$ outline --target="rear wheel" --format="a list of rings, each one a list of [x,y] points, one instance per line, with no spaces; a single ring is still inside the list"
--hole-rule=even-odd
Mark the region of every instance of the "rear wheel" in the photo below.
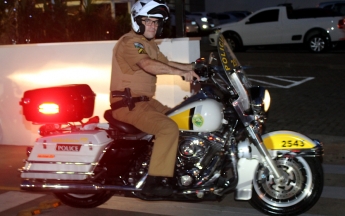
[[[276,160],[277,166],[284,172],[284,182],[277,182],[269,171],[268,168],[262,165],[258,167],[253,182],[253,189],[254,187],[252,198],[250,201],[251,205],[263,213],[270,215],[296,215],[307,211],[316,203],[321,195],[323,188],[323,170],[320,161],[316,158],[290,157],[280,158]]]
[[[108,191],[101,191],[103,192],[93,193],[55,193],[56,197],[60,199],[61,202],[69,206],[79,208],[93,208],[98,206],[104,203],[110,199],[113,195],[115,193]]]
[[[307,43],[308,47],[311,52],[318,53],[325,52],[329,46],[327,38],[321,35],[315,35],[310,38],[309,39]]]

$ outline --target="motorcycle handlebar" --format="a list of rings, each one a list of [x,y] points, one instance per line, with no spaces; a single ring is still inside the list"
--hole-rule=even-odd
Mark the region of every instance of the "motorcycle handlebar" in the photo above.
[[[195,73],[197,73],[199,76],[208,77],[208,66],[209,66],[205,59],[206,58],[200,58],[196,60],[195,63],[194,69]]]
[[[193,69],[196,74],[200,77],[200,81],[202,81],[206,80],[209,76],[208,68],[208,64],[206,63],[204,58],[200,58],[193,62],[194,66]],[[198,82],[196,78],[194,76],[193,81],[194,82]],[[180,77],[184,80],[185,80],[185,77],[183,76]]]

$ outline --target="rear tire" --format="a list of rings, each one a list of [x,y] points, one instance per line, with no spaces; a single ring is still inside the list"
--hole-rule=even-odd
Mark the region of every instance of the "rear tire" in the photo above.
[[[321,53],[326,51],[329,47],[329,40],[327,40],[327,38],[321,35],[315,35],[311,37],[310,37],[307,42],[307,45],[310,51],[314,53]]]
[[[63,203],[69,206],[79,208],[93,208],[98,206],[104,203],[110,199],[113,195],[115,193],[108,191],[104,191],[92,194],[88,193],[77,193],[79,194],[73,193],[55,193],[55,196]]]
[[[276,159],[277,167],[283,170],[285,182],[281,183],[275,181],[272,175],[265,166],[260,165],[256,171],[253,182],[253,193],[250,202],[251,205],[260,211],[268,215],[296,215],[301,214],[307,211],[317,202],[321,195],[323,188],[323,171],[321,163],[318,158],[288,157]]]

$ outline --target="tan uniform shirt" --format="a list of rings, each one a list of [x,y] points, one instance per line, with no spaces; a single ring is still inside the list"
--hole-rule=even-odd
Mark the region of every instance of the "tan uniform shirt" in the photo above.
[[[145,95],[151,98],[150,100],[136,103],[134,109],[130,112],[127,106],[112,111],[112,114],[115,119],[131,124],[146,133],[155,135],[155,140],[150,163],[148,174],[152,176],[158,176],[173,177],[176,157],[179,132],[177,124],[171,119],[164,114],[169,108],[163,105],[158,101],[152,98],[154,95],[156,87],[156,76],[142,70],[137,64],[141,59],[149,57],[156,60],[164,63],[168,63],[168,59],[160,52],[158,47],[154,40],[147,40],[146,38],[131,31],[122,37],[115,46],[113,52],[111,85],[110,90],[122,91],[128,86],[131,90],[132,96],[136,97],[138,96]],[[112,103],[123,99],[120,97],[109,98]]]
[[[137,64],[141,59],[149,57],[164,63],[168,63],[168,59],[161,53],[157,45],[154,40],[148,40],[142,35],[137,35],[134,31],[130,31],[130,32],[121,37],[114,47],[113,52],[112,66],[111,83],[110,90],[113,91],[115,90],[120,91],[124,90],[124,88],[130,88],[131,90],[132,96],[138,96],[145,95],[149,97],[153,97],[156,89],[156,76],[152,74],[146,72],[140,68]],[[112,102],[115,100],[111,100]]]

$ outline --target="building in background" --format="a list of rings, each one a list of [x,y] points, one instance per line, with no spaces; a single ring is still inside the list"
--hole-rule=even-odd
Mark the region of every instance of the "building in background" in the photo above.
[[[205,0],[184,0],[184,7],[186,11],[193,12],[201,12],[205,11]],[[168,6],[171,8],[175,9],[176,4],[176,0],[168,0]]]
[[[316,7],[321,0],[280,0],[282,1],[272,0],[261,1],[253,0],[240,0],[242,1],[234,0],[184,0],[184,6],[186,11],[193,12],[216,12],[218,13],[226,11],[242,10],[251,11],[253,12],[262,8],[273,6],[284,3],[292,3],[293,7],[297,8]],[[175,4],[176,0],[168,0],[169,7],[175,8]]]
[[[136,0],[14,0],[10,1],[4,1],[0,6],[0,44],[16,44],[41,43],[62,42],[85,41],[110,40],[116,40],[122,35],[130,30],[131,21],[130,20],[130,9]]]
[[[267,0],[263,1],[251,0],[240,0],[242,1],[234,0],[205,0],[205,8],[206,12],[218,12],[216,13],[227,11],[242,10],[251,11],[253,12],[262,8],[274,6],[284,3],[291,3],[293,7],[294,8],[298,9],[299,8],[316,7],[320,1],[324,1],[322,0],[283,0],[278,1],[276,0]]]
[[[106,11],[105,9],[109,9],[108,10],[111,14],[111,15],[115,20],[115,17],[121,15],[125,15],[126,13],[130,13],[130,10],[132,6],[135,2],[135,0],[48,0],[50,1],[44,0],[36,0],[36,2],[35,7],[44,11],[46,7],[50,5],[61,4],[66,4],[69,14],[72,15],[76,13],[80,10],[85,10],[90,3],[99,9],[99,10]]]
[[[304,1],[296,0],[284,0],[280,1],[272,0],[261,1],[253,0],[241,0],[243,1],[234,0],[182,0],[184,3],[184,9],[189,12],[218,12],[216,13],[227,11],[240,10],[255,11],[265,7],[275,6],[275,5],[283,3],[292,3],[294,8],[316,7],[321,0],[302,0]],[[49,4],[57,4],[58,2],[62,2],[67,4],[69,12],[72,13],[77,10],[82,9],[89,3],[96,5],[100,8],[104,8],[106,7],[110,8],[111,14],[114,19],[118,15],[122,15],[125,13],[130,13],[131,6],[137,1],[135,0],[48,0],[36,0],[36,8],[40,8],[44,9],[44,3]],[[167,0],[169,7],[175,9],[177,0]]]

